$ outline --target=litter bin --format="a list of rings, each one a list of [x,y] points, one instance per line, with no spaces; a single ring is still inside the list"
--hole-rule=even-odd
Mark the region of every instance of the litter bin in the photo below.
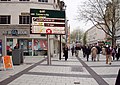
[[[23,63],[23,51],[20,49],[14,49],[12,52],[12,57],[13,65],[21,65],[19,64]]]
[[[21,59],[21,63],[24,63],[23,53],[23,49],[20,49],[20,53],[22,53],[20,55]]]
[[[3,62],[2,61],[2,57],[0,57],[0,72],[2,70],[2,66]]]

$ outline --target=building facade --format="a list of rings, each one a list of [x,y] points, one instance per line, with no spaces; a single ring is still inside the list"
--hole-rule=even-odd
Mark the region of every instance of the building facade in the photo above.
[[[92,27],[86,31],[86,40],[88,45],[102,44],[103,44],[104,41],[105,43],[105,39],[106,35],[104,31],[100,29],[99,29],[95,26]]]
[[[0,34],[0,44],[1,46],[0,51],[2,55],[11,55],[12,50],[14,50],[15,45],[18,44],[20,49],[23,49],[24,53],[24,56],[36,56],[41,55],[47,53],[44,51],[41,52],[41,50],[47,50],[47,36],[44,34],[30,34],[30,10],[31,8],[36,9],[46,9],[55,10],[59,10],[59,0],[0,0]],[[55,54],[53,53],[58,53],[59,45],[59,36],[57,35],[51,35],[50,38],[50,45],[51,55]]]
[[[117,21],[116,28],[116,35],[115,33],[116,39],[116,45],[119,45],[120,47],[120,19]],[[120,18],[120,4],[120,0],[114,0],[116,3],[116,7],[117,5],[116,10],[116,17],[119,18]]]

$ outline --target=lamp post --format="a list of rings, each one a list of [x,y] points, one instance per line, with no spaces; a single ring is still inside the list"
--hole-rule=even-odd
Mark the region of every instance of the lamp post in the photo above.
[[[65,24],[66,34],[66,42],[67,44],[68,34],[68,21],[70,20],[65,20]]]
[[[60,10],[61,12],[64,8],[64,6],[66,10],[66,7],[64,1],[60,1],[59,8],[60,6]],[[60,36],[60,51],[59,56],[59,60],[61,60],[61,34]],[[66,22],[66,17],[65,20]]]

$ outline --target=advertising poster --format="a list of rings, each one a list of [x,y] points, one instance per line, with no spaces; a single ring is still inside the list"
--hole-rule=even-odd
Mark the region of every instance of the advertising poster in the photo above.
[[[47,50],[47,40],[41,40],[35,39],[34,42],[34,49],[37,50]]]
[[[12,69],[13,68],[12,57],[7,55],[2,57],[3,61],[4,69]]]
[[[47,40],[42,40],[44,39],[38,40],[39,39],[34,39],[34,47],[35,55],[47,55],[47,46],[48,48],[47,44]]]

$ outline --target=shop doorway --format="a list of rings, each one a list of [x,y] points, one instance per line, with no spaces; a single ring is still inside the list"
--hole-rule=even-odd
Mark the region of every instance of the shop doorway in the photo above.
[[[32,39],[18,39],[18,41],[19,49],[23,49],[24,56],[32,56]]]

